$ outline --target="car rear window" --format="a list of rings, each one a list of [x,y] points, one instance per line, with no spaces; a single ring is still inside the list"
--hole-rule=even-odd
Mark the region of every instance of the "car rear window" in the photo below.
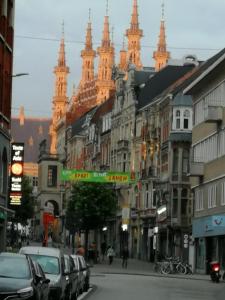
[[[23,279],[27,279],[31,277],[30,269],[29,266],[28,262],[26,258],[10,257],[4,256],[0,256],[0,277],[10,278]]]
[[[43,270],[45,274],[51,274],[56,275],[60,273],[59,262],[58,258],[56,257],[42,255],[30,254],[29,255],[35,262],[39,263]]]

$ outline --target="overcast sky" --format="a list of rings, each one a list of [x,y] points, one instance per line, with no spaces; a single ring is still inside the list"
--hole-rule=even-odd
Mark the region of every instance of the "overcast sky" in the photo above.
[[[64,19],[65,25],[66,58],[70,71],[68,82],[68,96],[71,96],[73,82],[77,87],[81,73],[81,63],[80,52],[83,48],[88,20],[88,11],[91,7],[91,14],[94,46],[97,47],[101,40],[104,17],[106,9],[106,0],[16,0],[14,59],[14,69],[13,74],[22,73],[29,73],[29,76],[14,78],[13,83],[12,116],[18,115],[18,108],[23,104],[26,116],[38,116],[42,117],[51,116],[52,100],[54,89],[54,79],[53,69],[57,62],[60,39],[62,30],[62,23]],[[196,54],[200,60],[205,60],[220,50],[225,47],[225,0],[164,0],[167,42],[168,49],[171,53],[172,58],[181,58],[186,54]],[[144,66],[153,66],[152,54],[157,45],[161,15],[161,8],[162,0],[138,0],[140,28],[145,32],[142,41],[142,61]],[[117,57],[123,41],[123,35],[129,26],[133,0],[109,0],[109,6],[110,26],[114,26],[114,42],[116,46]]]

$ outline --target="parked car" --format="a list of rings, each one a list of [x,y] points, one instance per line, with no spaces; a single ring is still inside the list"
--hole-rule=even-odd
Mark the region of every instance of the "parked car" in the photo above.
[[[71,286],[69,279],[69,274],[65,267],[65,260],[64,255],[61,250],[56,248],[40,247],[26,246],[28,247],[22,247],[19,252],[25,254],[29,255],[33,261],[35,261],[40,264],[46,276],[46,277],[50,279],[50,288],[49,299],[52,300],[72,300],[70,299],[77,300],[77,294],[72,292],[70,288]]]
[[[72,295],[76,295],[76,298],[79,294],[78,276],[78,271],[75,266],[75,264],[71,256],[69,255],[64,254],[65,266],[65,273],[68,274],[69,280],[68,279],[69,284],[67,288],[68,288],[68,292],[65,294],[69,295],[68,298],[68,300],[72,299]]]
[[[11,298],[12,299],[40,300],[48,300],[49,290],[49,284],[50,280],[46,278],[40,266],[32,261],[29,257],[21,254],[9,253],[0,253],[0,299],[2,300]]]
[[[74,262],[75,266],[76,269],[78,273],[77,272],[78,276],[78,288],[79,294],[83,294],[82,293],[84,289],[84,278],[82,268],[81,262],[78,257],[78,255],[71,255],[72,258]]]
[[[89,289],[90,281],[90,268],[88,264],[86,262],[83,256],[77,255],[71,255],[74,261],[76,268],[78,271],[78,284],[80,293],[84,292],[82,291],[86,291]]]
[[[84,281],[84,285],[83,290],[86,291],[89,289],[90,283],[90,267],[89,265],[85,260],[83,256],[78,256],[79,259],[81,263],[81,269],[83,273]]]

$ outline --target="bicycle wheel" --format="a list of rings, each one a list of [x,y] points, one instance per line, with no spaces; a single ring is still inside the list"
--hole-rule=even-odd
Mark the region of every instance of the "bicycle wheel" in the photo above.
[[[180,274],[186,274],[187,270],[185,266],[184,265],[180,263],[180,265],[179,263],[176,267],[176,271]]]
[[[169,263],[167,264],[163,264],[161,267],[161,273],[165,275],[167,275],[171,273],[171,268]]]

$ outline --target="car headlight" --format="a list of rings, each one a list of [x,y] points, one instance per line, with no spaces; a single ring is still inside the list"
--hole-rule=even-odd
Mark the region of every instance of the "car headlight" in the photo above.
[[[28,298],[32,296],[33,296],[33,289],[32,287],[28,287],[23,289],[22,289],[17,292],[21,298]]]

